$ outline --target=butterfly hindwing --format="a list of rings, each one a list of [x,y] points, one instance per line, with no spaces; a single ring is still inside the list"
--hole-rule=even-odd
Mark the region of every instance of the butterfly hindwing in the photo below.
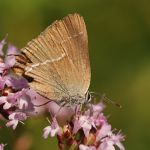
[[[33,79],[30,85],[33,89],[42,95],[50,99],[54,99],[59,100],[63,97],[78,95],[84,96],[87,91],[89,87],[90,81],[90,68],[88,52],[88,42],[86,28],[83,18],[77,14],[71,14],[60,20],[55,22],[50,26],[36,38],[29,42],[25,48],[21,49],[21,53],[22,51],[21,57],[24,57],[25,62],[23,63],[20,61],[15,65],[22,69],[23,69],[25,75]]]

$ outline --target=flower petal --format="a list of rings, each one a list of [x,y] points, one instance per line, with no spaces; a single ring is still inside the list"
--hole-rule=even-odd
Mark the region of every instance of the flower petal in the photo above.
[[[5,39],[3,39],[0,43],[0,55],[3,56],[4,56],[3,48],[6,43]]]
[[[48,138],[49,135],[51,131],[51,126],[48,126],[44,128],[43,131],[44,131],[43,136],[45,139]]]
[[[7,145],[5,144],[0,144],[0,150],[4,150],[4,147]]]
[[[96,147],[94,146],[88,146],[81,144],[79,146],[79,150],[96,150]]]

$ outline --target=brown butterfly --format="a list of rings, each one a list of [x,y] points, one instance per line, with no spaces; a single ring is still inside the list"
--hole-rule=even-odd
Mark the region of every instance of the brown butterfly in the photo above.
[[[62,106],[71,106],[85,103],[90,100],[90,95],[88,91],[90,83],[91,74],[88,50],[88,40],[86,28],[85,23],[83,17],[78,14],[70,14],[62,19],[63,20],[56,21],[51,25],[44,30],[39,36],[28,43],[27,46],[21,49],[21,54],[16,57],[17,62],[14,68],[15,72],[19,74],[23,72],[23,75],[30,81],[29,86],[36,91],[41,95],[49,99],[50,100],[54,101]]]

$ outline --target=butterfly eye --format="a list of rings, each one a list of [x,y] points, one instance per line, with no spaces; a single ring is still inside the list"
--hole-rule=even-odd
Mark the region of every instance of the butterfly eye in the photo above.
[[[92,101],[91,100],[91,95],[92,94],[88,93],[88,102]]]
[[[85,96],[86,101],[88,104],[91,100],[91,96],[90,92],[87,92]]]

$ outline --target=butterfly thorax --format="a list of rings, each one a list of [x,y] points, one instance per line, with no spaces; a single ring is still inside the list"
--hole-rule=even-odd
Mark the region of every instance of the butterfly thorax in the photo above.
[[[89,103],[91,100],[91,96],[88,91],[85,95],[86,96],[74,95],[76,96],[63,97],[59,102],[59,104],[62,108],[63,106],[67,107],[71,107],[83,104]]]

